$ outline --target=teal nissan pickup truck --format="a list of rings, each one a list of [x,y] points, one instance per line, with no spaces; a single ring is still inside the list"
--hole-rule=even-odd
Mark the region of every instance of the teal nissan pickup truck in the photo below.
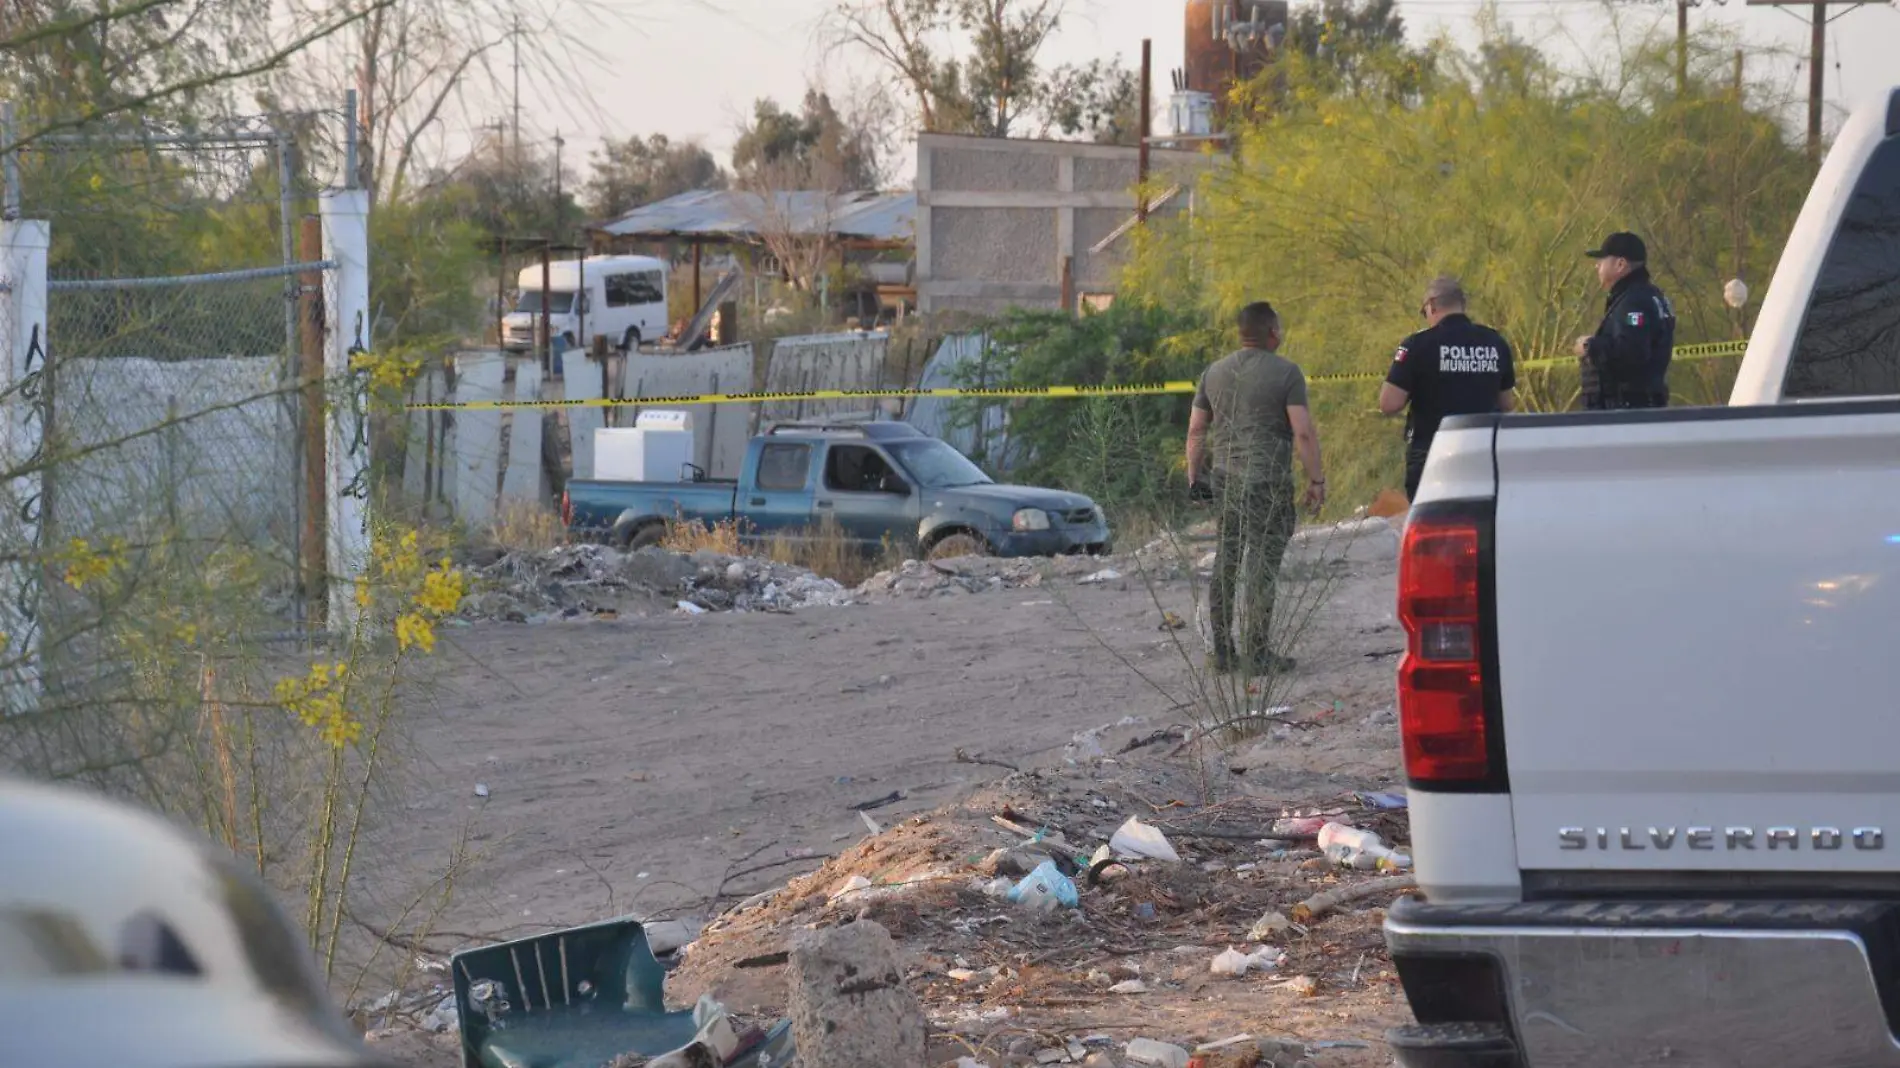
[[[751,440],[738,480],[699,479],[683,482],[571,480],[562,498],[562,517],[570,537],[632,550],[660,543],[668,521],[736,522],[743,539],[800,538],[832,519],[845,536],[869,549],[889,542],[915,548],[928,559],[977,554],[1010,557],[1108,553],[1111,539],[1103,512],[1089,497],[1064,491],[994,483],[983,471],[951,446],[900,421],[839,424],[781,424]]]

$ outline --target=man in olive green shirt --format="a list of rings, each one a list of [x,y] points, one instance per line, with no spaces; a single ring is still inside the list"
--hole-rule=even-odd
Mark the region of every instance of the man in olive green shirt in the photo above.
[[[1307,476],[1304,504],[1315,513],[1326,499],[1318,436],[1308,408],[1303,370],[1276,352],[1283,338],[1279,317],[1267,302],[1255,302],[1242,309],[1237,320],[1243,348],[1217,361],[1204,373],[1194,398],[1187,440],[1187,465],[1192,494],[1217,501],[1219,510],[1218,545],[1210,607],[1214,632],[1212,661],[1216,671],[1244,670],[1251,675],[1291,671],[1294,661],[1273,651],[1269,636],[1279,569],[1297,522],[1291,458],[1296,451]],[[1245,589],[1246,605],[1237,642],[1232,632],[1236,588]]]

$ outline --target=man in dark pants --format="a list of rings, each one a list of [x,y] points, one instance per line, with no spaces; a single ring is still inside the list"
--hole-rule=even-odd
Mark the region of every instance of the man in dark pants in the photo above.
[[[1443,275],[1429,285],[1419,311],[1428,328],[1406,338],[1396,352],[1378,400],[1381,413],[1392,416],[1408,408],[1405,493],[1409,503],[1415,496],[1432,440],[1444,416],[1509,411],[1514,407],[1515,376],[1512,349],[1497,331],[1472,321],[1466,313],[1466,297],[1458,280]]]
[[[1239,668],[1251,675],[1290,672],[1295,662],[1271,648],[1270,631],[1279,569],[1297,521],[1292,475],[1292,454],[1297,451],[1308,479],[1303,502],[1315,512],[1326,500],[1318,437],[1308,406],[1303,370],[1277,353],[1283,335],[1278,314],[1265,302],[1255,302],[1242,309],[1237,320],[1243,348],[1211,364],[1203,376],[1193,401],[1186,450],[1191,494],[1200,499],[1217,501],[1219,512],[1218,548],[1210,607],[1213,630],[1212,668],[1223,673]],[[1237,644],[1232,630],[1236,592],[1245,591],[1245,608]]]
[[[1581,362],[1584,407],[1595,409],[1661,408],[1668,405],[1667,373],[1671,357],[1676,322],[1671,305],[1648,274],[1645,243],[1636,234],[1621,232],[1609,235],[1599,248],[1586,254],[1596,260],[1597,279],[1608,294],[1605,317],[1594,335],[1579,338],[1575,350]]]

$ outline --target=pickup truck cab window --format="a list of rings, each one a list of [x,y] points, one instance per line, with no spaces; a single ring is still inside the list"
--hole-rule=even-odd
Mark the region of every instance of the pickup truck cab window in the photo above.
[[[892,442],[889,447],[894,456],[921,486],[932,489],[943,489],[963,486],[987,484],[992,481],[981,469],[948,444],[937,439],[919,438],[911,440]]]
[[[1789,366],[1782,396],[1787,400],[1900,395],[1900,137],[1889,136],[1876,147],[1861,174],[1830,245],[1814,287]]]
[[[827,454],[824,477],[825,488],[838,492],[889,493],[907,492],[907,488],[880,451],[869,446],[848,444],[832,444]]]
[[[809,471],[811,446],[806,443],[767,443],[761,450],[758,467],[757,486],[763,490],[799,490],[806,486]]]

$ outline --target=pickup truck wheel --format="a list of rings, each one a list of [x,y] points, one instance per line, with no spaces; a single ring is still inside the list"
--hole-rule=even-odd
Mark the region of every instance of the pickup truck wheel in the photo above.
[[[659,524],[651,524],[640,528],[634,532],[627,545],[627,552],[634,552],[643,549],[660,545],[664,537],[664,527]]]
[[[978,556],[987,554],[988,548],[984,540],[975,534],[959,532],[949,535],[933,543],[927,554],[929,560],[941,560],[964,556]]]

